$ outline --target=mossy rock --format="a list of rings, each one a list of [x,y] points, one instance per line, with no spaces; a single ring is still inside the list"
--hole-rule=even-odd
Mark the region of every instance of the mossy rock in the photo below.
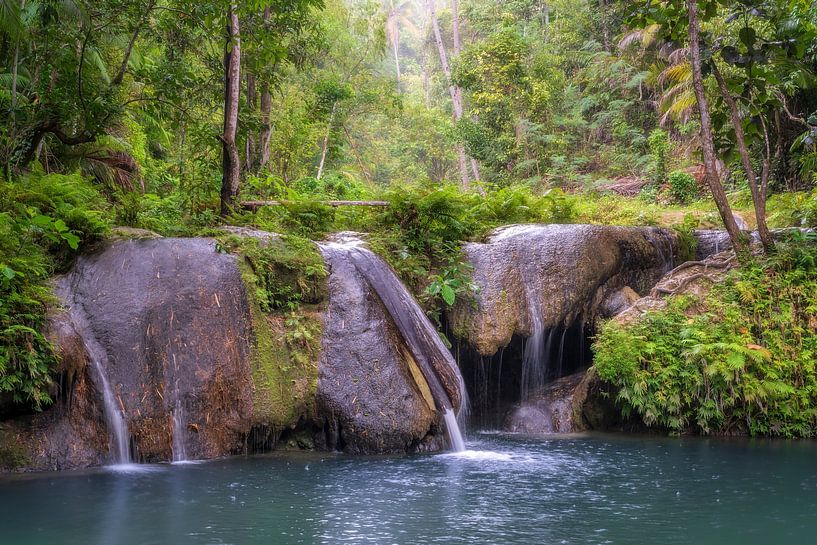
[[[10,431],[0,425],[0,469],[7,470],[15,470],[26,466],[31,463],[27,450],[25,448]]]

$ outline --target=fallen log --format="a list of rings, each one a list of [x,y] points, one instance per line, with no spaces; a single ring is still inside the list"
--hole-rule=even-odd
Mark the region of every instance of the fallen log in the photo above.
[[[272,200],[268,201],[245,201],[241,203],[242,208],[253,211],[263,207],[272,206],[283,206],[307,202],[333,207],[349,206],[370,207],[386,207],[391,204],[387,201],[349,201],[341,200],[319,201],[303,201],[281,200]]]

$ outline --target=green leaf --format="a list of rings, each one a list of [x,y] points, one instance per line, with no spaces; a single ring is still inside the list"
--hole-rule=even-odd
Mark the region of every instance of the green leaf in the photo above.
[[[739,37],[741,41],[747,48],[751,50],[756,42],[757,38],[756,32],[753,28],[749,27],[742,27],[739,32]]]
[[[39,214],[33,217],[31,223],[36,226],[42,228],[51,228],[53,220],[51,217]]]
[[[79,237],[71,233],[64,233],[62,236],[63,238],[72,250],[77,250],[79,245],[80,239]]]
[[[450,306],[454,304],[456,297],[454,290],[448,285],[443,285],[441,289],[441,295],[446,304]]]

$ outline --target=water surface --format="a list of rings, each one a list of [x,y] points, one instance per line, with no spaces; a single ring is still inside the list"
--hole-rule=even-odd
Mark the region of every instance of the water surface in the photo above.
[[[469,451],[461,454],[358,458],[323,454],[284,454],[189,464],[0,478],[0,542],[4,545],[132,545],[233,544],[237,545],[342,544],[628,544],[814,544],[817,533],[817,443],[589,435],[532,440],[514,436],[483,434],[468,443]]]

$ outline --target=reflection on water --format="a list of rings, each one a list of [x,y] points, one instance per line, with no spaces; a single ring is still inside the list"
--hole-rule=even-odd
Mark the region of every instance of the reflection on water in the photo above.
[[[128,545],[206,544],[275,545],[326,543],[379,544],[593,544],[598,543],[645,544],[663,543],[729,544],[812,543],[817,527],[817,443],[604,436],[563,437],[538,440],[498,435],[481,435],[465,452],[439,455],[357,458],[323,454],[290,454],[196,464],[148,466],[48,475],[4,477],[0,482],[0,544]]]

